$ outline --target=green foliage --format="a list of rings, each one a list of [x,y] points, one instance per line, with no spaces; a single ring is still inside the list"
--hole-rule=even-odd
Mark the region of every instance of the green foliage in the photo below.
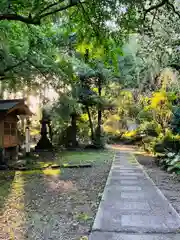
[[[126,132],[122,133],[121,137],[121,141],[125,144],[139,144],[137,143],[142,142],[142,137],[137,128],[136,130],[124,131]]]
[[[133,130],[125,132],[122,136],[123,137],[129,139],[127,138],[132,138],[136,136],[137,134],[137,130]]]
[[[95,148],[99,149],[103,149],[105,146],[106,139],[104,133],[103,133],[101,128],[100,137],[99,134],[97,127],[94,134],[94,140],[92,142],[95,147]]]
[[[169,153],[165,158],[161,159],[159,163],[161,167],[171,173],[175,173],[180,174],[180,156],[179,154],[175,154]]]
[[[171,132],[171,122],[173,115],[174,105],[177,99],[177,93],[170,91],[166,91],[162,88],[158,91],[153,92],[148,96],[143,96],[140,92],[126,91],[122,91],[119,95],[120,105],[118,109],[119,118],[118,121],[123,124],[119,125],[119,129],[115,129],[117,134],[116,138],[122,141],[129,140],[124,143],[132,142],[130,143],[136,143],[142,145],[146,151],[153,152],[154,154],[158,152],[163,153],[169,151],[178,152],[180,147],[179,135],[174,135],[175,131]],[[133,130],[128,131],[126,130],[122,135],[121,133],[123,129],[126,129],[129,119],[133,120],[139,124],[137,128]],[[108,129],[108,125],[105,127]]]
[[[146,106],[145,105],[145,110],[149,111],[153,116],[153,119],[159,124],[160,124],[163,129],[167,128],[172,115],[172,102],[174,99],[174,97],[172,97],[172,94],[163,90],[161,90],[161,91],[153,93],[151,98],[149,100],[150,103]]]
[[[121,91],[120,91],[119,95],[115,103],[117,105],[118,109],[118,114],[120,118],[121,119],[123,120],[124,118],[135,119],[139,111],[139,107],[136,103],[134,97],[133,89],[132,91],[127,90],[123,90]]]
[[[149,121],[151,122],[144,121],[144,122],[140,124],[139,128],[139,132],[148,136],[155,137],[160,136],[158,135],[162,132],[162,128],[160,124],[159,124],[155,121]]]
[[[168,152],[175,152],[177,153],[179,151],[180,147],[180,136],[178,135],[173,135],[171,131],[169,130],[167,130],[165,134],[160,134],[159,137],[158,137],[156,142],[157,142],[155,146],[154,147],[155,152],[165,153]]]
[[[110,3],[103,0],[93,1],[87,1],[84,5],[78,1],[53,1],[39,0],[34,0],[30,2],[26,1],[10,1],[9,3],[5,1],[1,1],[0,5],[1,11],[0,22],[1,38],[0,55],[1,59],[0,76],[4,79],[23,77],[25,78],[34,77],[34,75],[53,75],[59,73],[62,78],[64,70],[62,65],[61,70],[57,68],[56,62],[58,58],[59,52],[63,46],[63,53],[68,51],[73,46],[76,50],[84,53],[84,50],[88,48],[90,51],[91,58],[103,60],[109,66],[108,62],[111,58],[112,64],[112,68],[116,69],[118,53],[121,54],[121,49],[118,45],[121,41],[116,34],[112,35],[107,21],[114,21],[111,17],[120,12],[115,7],[115,3]],[[132,15],[131,1],[123,3],[131,13],[131,22],[135,17],[135,11]],[[122,20],[123,16],[127,21],[128,14],[122,14]],[[74,42],[72,33],[76,34]],[[131,24],[127,27],[131,28]],[[68,37],[71,33],[71,38]]]

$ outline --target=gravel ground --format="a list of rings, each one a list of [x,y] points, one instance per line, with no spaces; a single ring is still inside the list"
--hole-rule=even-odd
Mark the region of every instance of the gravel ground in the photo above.
[[[23,240],[27,239],[34,240],[73,240],[86,239],[91,229],[98,207],[110,168],[113,154],[112,154],[100,161],[95,161],[92,168],[72,169],[66,169],[40,172],[15,172],[10,174],[4,174],[3,179],[0,179],[0,186],[4,186],[3,195],[2,193],[2,189],[0,189],[0,239],[9,240]]]
[[[145,156],[140,154],[137,154],[136,157],[140,164],[144,166],[144,168],[148,174],[155,183],[157,186],[163,193],[169,201],[177,211],[180,215],[180,177],[177,177],[162,170],[161,170],[159,166],[157,166],[155,162],[153,157],[149,156]]]

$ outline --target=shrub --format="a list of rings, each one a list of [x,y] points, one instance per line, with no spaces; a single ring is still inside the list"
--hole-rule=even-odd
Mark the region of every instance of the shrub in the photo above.
[[[122,134],[121,141],[123,141],[123,143],[128,144],[136,144],[142,141],[142,137],[139,131],[138,130],[138,129],[135,130],[127,131]]]
[[[95,147],[96,149],[100,149],[105,147],[106,138],[102,129],[101,128],[101,132],[99,136],[99,132],[97,128],[96,129],[94,135],[94,139],[92,143]]]
[[[161,167],[169,172],[173,173],[173,172],[177,174],[180,174],[180,155],[178,154],[171,153],[167,154],[167,157],[161,160],[160,159],[160,163]]]
[[[145,151],[150,152],[155,154],[154,147],[156,144],[157,139],[154,137],[150,136],[147,136],[143,137],[142,141],[143,147]]]
[[[173,152],[178,153],[180,148],[180,136],[178,135],[173,135],[173,134],[170,130],[166,130],[166,131],[165,135],[161,134],[159,136],[157,139],[157,143],[154,146],[154,151],[158,153],[162,153]]]
[[[162,132],[162,128],[161,125],[154,121],[150,121],[152,122],[145,122],[140,125],[139,131],[144,134],[148,136],[156,137]]]
[[[137,130],[130,130],[132,131],[127,131],[121,136],[128,139],[133,138],[137,136]]]

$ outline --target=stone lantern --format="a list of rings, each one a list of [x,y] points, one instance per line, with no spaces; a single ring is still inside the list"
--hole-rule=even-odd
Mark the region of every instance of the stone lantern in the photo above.
[[[40,131],[41,137],[35,148],[35,150],[52,150],[53,146],[52,145],[52,136],[51,125],[51,121],[50,117],[47,113],[45,109],[43,109],[42,112],[42,119],[40,120],[41,128],[41,133]],[[49,134],[49,139],[48,137]]]

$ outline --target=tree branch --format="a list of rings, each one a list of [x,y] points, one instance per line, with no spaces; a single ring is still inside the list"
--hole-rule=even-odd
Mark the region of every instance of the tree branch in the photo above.
[[[27,59],[27,58],[20,61],[16,64],[8,67],[3,71],[4,73],[10,71],[15,68],[22,64],[23,63],[27,60]]]
[[[6,76],[0,75],[0,81],[5,80],[6,80]]]
[[[52,7],[57,6],[60,2],[64,2],[64,0],[59,0],[59,2],[54,3],[50,4],[43,9],[41,10],[41,14],[42,13],[48,10]]]
[[[77,5],[79,2],[78,1],[74,3],[72,3],[66,6],[62,6],[62,7],[57,9],[43,14],[38,17],[41,19],[49,15],[56,14],[54,13],[60,12],[69,8]]]
[[[170,6],[173,12],[180,18],[180,12],[179,12],[176,10],[174,5],[168,0],[162,0],[160,3],[152,6],[147,9],[144,9],[144,20],[145,20],[147,13],[151,12],[151,11],[155,10],[157,11],[158,9],[166,4]]]
[[[153,25],[155,20],[158,9],[155,9],[155,12],[152,20],[151,27],[151,29]]]
[[[147,13],[151,12],[153,10],[157,9],[161,7],[167,3],[168,3],[168,0],[161,0],[163,1],[158,4],[154,5],[153,5],[147,9],[144,9],[144,20],[145,20]]]
[[[76,5],[80,2],[78,0],[76,1],[70,1],[70,4],[61,7],[57,9],[55,9],[46,13],[43,13],[43,12],[47,10],[56,5],[58,4],[56,3],[52,4],[44,8],[41,13],[42,13],[44,14],[37,15],[33,17],[32,18],[30,13],[28,17],[16,14],[10,14],[8,13],[4,14],[0,14],[0,21],[6,20],[11,21],[19,21],[28,24],[36,25],[40,25],[42,19],[48,16],[56,13],[67,9]],[[64,0],[62,0],[63,3]]]
[[[27,24],[40,25],[40,19],[36,19],[31,17],[27,17],[16,14],[0,14],[0,21],[6,20],[11,21],[19,21]]]
[[[173,4],[168,1],[168,4],[176,15],[180,18],[180,13],[177,11],[176,10]]]
[[[0,73],[0,82],[2,80],[6,80],[7,78],[5,74],[6,73],[9,71],[10,71],[17,67],[23,63],[27,60],[27,59],[27,58],[20,61],[16,64],[11,66],[9,66],[3,70],[4,71]]]
[[[87,19],[87,20],[90,24],[93,30],[96,35],[96,36],[100,37],[99,31],[97,31],[94,27],[95,24],[92,22],[89,16],[84,7],[82,2],[80,0],[80,4],[83,14],[84,18]]]
[[[12,75],[11,77],[4,76],[0,76],[0,81],[1,81],[5,80],[3,81],[8,80],[12,80],[13,79]]]
[[[30,66],[34,67],[47,81],[47,77],[46,74],[41,71],[40,67],[36,66],[30,59],[27,59],[27,63],[28,62]]]

